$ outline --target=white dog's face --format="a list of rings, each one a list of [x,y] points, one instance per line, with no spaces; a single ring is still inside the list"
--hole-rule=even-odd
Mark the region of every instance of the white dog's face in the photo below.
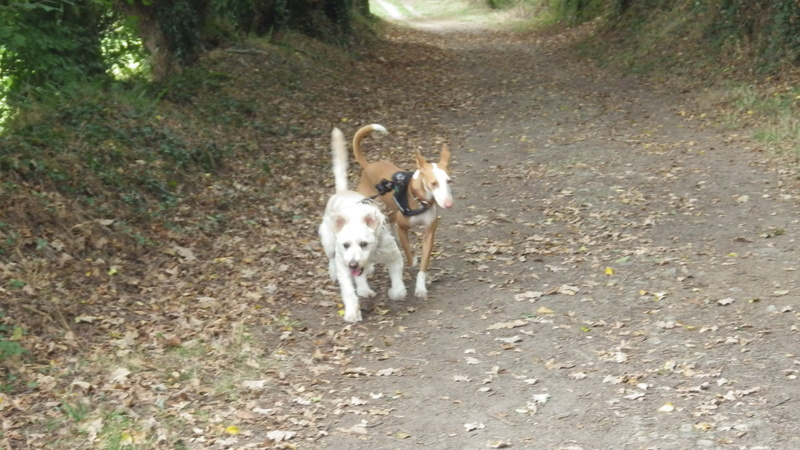
[[[334,221],[334,227],[336,242],[336,252],[354,277],[361,275],[369,263],[371,255],[376,248],[378,243],[377,228],[382,225],[377,217],[369,214],[357,219],[350,217],[338,216]]]

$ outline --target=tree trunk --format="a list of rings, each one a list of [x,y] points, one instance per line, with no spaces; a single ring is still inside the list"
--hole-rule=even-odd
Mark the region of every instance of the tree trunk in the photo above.
[[[155,81],[163,81],[181,72],[183,68],[196,62],[203,50],[201,35],[201,29],[206,18],[208,0],[180,0],[165,2],[150,2],[117,0],[116,5],[121,11],[137,18],[137,27],[146,50],[151,54],[152,76]]]

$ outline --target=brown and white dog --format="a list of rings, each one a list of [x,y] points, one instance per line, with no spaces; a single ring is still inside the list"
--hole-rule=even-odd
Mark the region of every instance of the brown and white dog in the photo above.
[[[415,292],[416,297],[427,297],[426,279],[434,240],[434,235],[439,222],[438,208],[450,209],[453,205],[448,166],[451,150],[443,143],[438,163],[428,163],[419,151],[415,151],[416,169],[412,172],[403,172],[397,165],[385,160],[369,163],[363,155],[360,144],[363,138],[374,131],[384,134],[388,131],[380,124],[372,124],[360,128],[353,137],[354,157],[363,170],[356,190],[366,196],[374,196],[379,194],[388,211],[388,219],[397,224],[398,236],[406,257],[406,266],[413,266],[416,262],[410,247],[408,234],[411,227],[422,227],[424,231],[422,256],[416,281]],[[375,185],[385,184],[386,180],[391,181],[392,190],[384,193],[379,192]]]

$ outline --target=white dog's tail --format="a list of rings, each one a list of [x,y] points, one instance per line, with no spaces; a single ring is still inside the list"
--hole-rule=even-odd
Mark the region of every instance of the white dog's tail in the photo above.
[[[340,129],[334,128],[332,132],[332,145],[331,143],[332,152],[333,170],[335,181],[335,188],[337,192],[348,190],[348,157],[345,137]]]

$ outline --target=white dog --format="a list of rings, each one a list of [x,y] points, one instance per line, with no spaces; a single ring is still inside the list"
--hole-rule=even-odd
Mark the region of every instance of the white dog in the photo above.
[[[336,192],[328,201],[319,232],[322,245],[329,260],[329,271],[331,279],[338,280],[345,309],[344,320],[348,322],[356,322],[362,320],[358,297],[372,297],[376,293],[368,286],[367,277],[374,271],[374,264],[379,263],[387,265],[391,281],[391,286],[388,292],[389,299],[396,300],[404,298],[407,292],[402,280],[403,258],[397,245],[386,224],[386,219],[379,206],[361,194],[347,188],[347,177],[348,155],[344,136],[338,128],[334,128],[332,135],[333,170],[335,181]]]

